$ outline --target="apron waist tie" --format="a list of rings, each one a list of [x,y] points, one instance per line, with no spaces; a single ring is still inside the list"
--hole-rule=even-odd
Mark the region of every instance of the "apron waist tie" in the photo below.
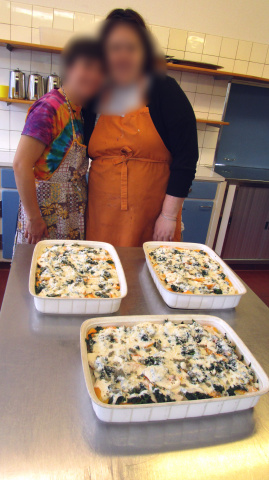
[[[128,169],[127,165],[129,160],[133,160],[149,162],[154,163],[169,163],[169,161],[164,161],[148,159],[139,158],[133,157],[133,153],[132,149],[126,146],[121,149],[122,156],[118,157],[114,156],[106,157],[99,157],[103,159],[108,158],[112,160],[114,165],[122,164],[121,171],[121,211],[128,211]],[[95,161],[98,157],[94,159]]]

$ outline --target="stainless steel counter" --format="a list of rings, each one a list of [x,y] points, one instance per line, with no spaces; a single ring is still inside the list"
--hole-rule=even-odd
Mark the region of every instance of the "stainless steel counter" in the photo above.
[[[87,316],[51,316],[38,313],[28,292],[28,277],[33,246],[18,246],[9,279],[0,319],[0,479],[29,480],[182,480],[212,479],[225,480],[264,480],[269,478],[269,395],[264,396],[253,410],[220,416],[189,419],[162,423],[115,425],[103,424],[95,417],[84,382],[80,358],[79,335],[80,325]],[[249,289],[236,310],[206,312],[220,316],[233,327],[269,374],[269,308]],[[157,292],[145,265],[142,249],[134,248],[118,248],[126,274],[129,292],[117,314],[166,314],[180,313],[167,307]]]

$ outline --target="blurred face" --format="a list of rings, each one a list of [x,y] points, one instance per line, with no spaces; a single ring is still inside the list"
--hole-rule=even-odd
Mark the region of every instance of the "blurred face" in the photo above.
[[[116,84],[122,86],[130,84],[136,81],[142,73],[145,55],[142,43],[137,33],[132,27],[125,25],[119,25],[113,29],[107,38],[106,45],[106,57],[110,79]]]
[[[73,94],[78,100],[82,104],[98,93],[103,83],[104,77],[102,66],[100,61],[96,60],[87,59],[87,58],[82,57],[77,59],[73,65],[67,70],[66,80],[64,83],[68,85],[69,90],[71,90]]]

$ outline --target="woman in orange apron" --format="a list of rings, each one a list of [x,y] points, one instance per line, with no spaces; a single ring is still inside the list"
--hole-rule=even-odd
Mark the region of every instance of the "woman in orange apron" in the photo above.
[[[196,122],[192,108],[187,98],[173,78],[163,75],[154,74],[154,50],[143,19],[135,11],[118,9],[108,16],[104,24],[101,39],[105,54],[106,65],[110,80],[109,86],[99,102],[99,113],[97,120],[92,108],[88,108],[85,114],[85,140],[89,139],[88,153],[92,161],[89,175],[88,192],[88,205],[86,215],[86,239],[110,242],[117,246],[140,246],[147,240],[181,240],[181,213],[182,205],[194,177],[198,156]]]
[[[14,160],[14,171],[20,199],[17,228],[15,243],[36,243],[44,237],[55,239],[85,239],[85,211],[87,199],[87,188],[86,175],[89,163],[86,153],[86,147],[83,143],[83,119],[81,114],[82,104],[100,88],[102,79],[101,52],[97,42],[86,39],[79,39],[68,46],[64,53],[63,59],[65,66],[64,85],[59,90],[53,89],[36,102],[29,110],[18,148]]]

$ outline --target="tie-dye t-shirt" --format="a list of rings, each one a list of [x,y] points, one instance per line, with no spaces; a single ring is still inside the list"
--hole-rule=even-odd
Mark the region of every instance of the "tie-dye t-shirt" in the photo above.
[[[45,150],[39,160],[35,163],[34,170],[35,177],[40,180],[48,180],[58,167],[69,149],[73,140],[72,125],[68,108],[64,97],[59,90],[53,89],[34,103],[29,109],[22,135],[30,136],[43,142],[46,146]],[[74,124],[78,142],[83,144],[83,120],[81,114],[81,107],[75,105],[71,103],[71,107],[73,111]]]

